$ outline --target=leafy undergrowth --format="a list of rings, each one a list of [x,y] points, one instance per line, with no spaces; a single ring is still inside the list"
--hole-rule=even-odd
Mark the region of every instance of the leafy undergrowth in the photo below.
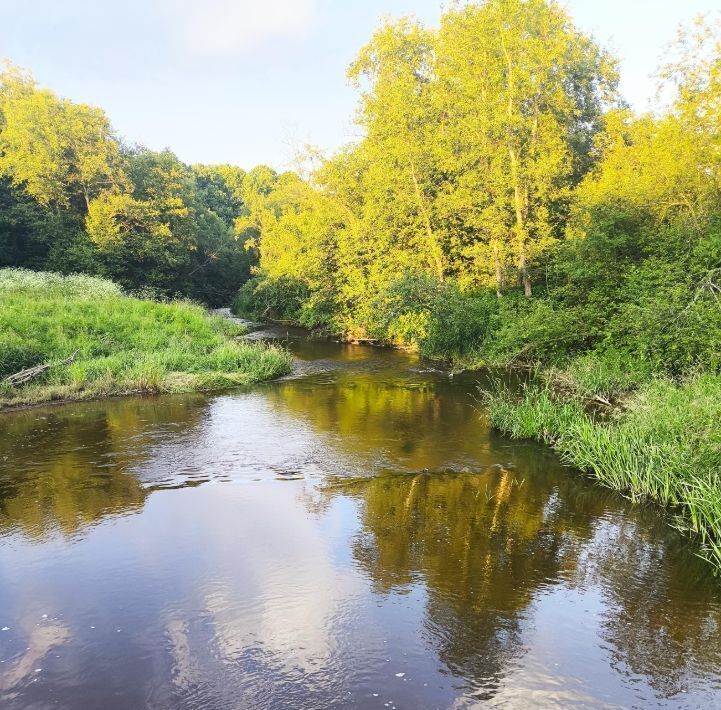
[[[61,399],[81,399],[129,393],[152,393],[214,390],[265,380],[288,372],[291,366],[290,354],[276,347],[243,341],[238,338],[244,331],[240,326],[220,317],[211,316],[200,306],[187,302],[160,303],[124,296],[117,285],[107,280],[77,275],[68,276],[5,268],[0,275],[0,407]],[[5,380],[9,375],[40,364],[54,365],[46,373],[22,386],[14,387]],[[77,352],[74,362],[67,364],[60,363]]]
[[[567,463],[589,473],[605,485],[625,493],[634,501],[649,499],[668,507],[677,513],[675,520],[679,528],[698,537],[704,554],[721,573],[721,415],[721,375],[704,374],[691,377],[679,383],[664,379],[648,380],[625,398],[623,407],[606,416],[588,411],[583,398],[558,393],[549,382],[528,386],[519,393],[501,388],[486,394],[491,424],[515,438],[534,438],[552,445]]]

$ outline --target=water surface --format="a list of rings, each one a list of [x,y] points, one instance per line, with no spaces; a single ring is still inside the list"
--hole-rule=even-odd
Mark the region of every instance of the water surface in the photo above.
[[[308,340],[289,332],[287,341],[299,359],[295,373],[284,380],[220,396],[182,396],[117,400],[34,409],[0,416],[0,706],[4,708],[213,708],[712,707],[721,704],[721,586],[693,550],[654,509],[636,508],[561,466],[550,452],[536,444],[512,442],[490,431],[474,398],[477,375],[452,376],[406,353]]]

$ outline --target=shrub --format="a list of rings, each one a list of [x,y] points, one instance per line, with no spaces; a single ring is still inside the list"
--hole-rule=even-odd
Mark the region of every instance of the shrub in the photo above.
[[[505,362],[514,360],[555,362],[562,361],[571,353],[580,351],[586,345],[588,331],[580,312],[575,309],[563,309],[549,299],[537,299],[528,300],[519,295],[509,295],[502,297],[496,317],[493,342],[489,344],[489,355],[495,362]]]
[[[479,358],[488,353],[488,346],[495,333],[495,323],[500,303],[495,293],[489,291],[461,292],[454,283],[448,283],[435,295],[426,335],[420,342],[421,351],[428,356],[462,359]]]
[[[250,279],[241,287],[232,305],[232,312],[238,315],[256,319],[267,318],[297,322],[301,320],[304,304],[309,298],[310,292],[306,284],[298,280],[287,278],[274,279],[261,275]]]

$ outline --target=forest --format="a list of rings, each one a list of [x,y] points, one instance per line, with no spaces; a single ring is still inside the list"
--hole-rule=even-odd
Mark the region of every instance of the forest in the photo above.
[[[185,165],[168,149],[159,152],[128,144],[116,135],[103,110],[66,99],[38,86],[30,73],[6,62],[0,77],[0,266],[66,273],[85,273],[113,279],[128,291],[156,298],[188,297],[211,306],[226,306],[249,275],[257,256],[245,246],[250,235],[237,231],[237,222],[244,213],[246,171],[230,165]],[[251,170],[248,183],[253,184],[254,174]],[[270,169],[260,168],[261,176]]]

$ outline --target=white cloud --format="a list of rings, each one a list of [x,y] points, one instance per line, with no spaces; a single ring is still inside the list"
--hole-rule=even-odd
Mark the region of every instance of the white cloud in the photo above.
[[[253,49],[272,39],[303,37],[314,25],[319,0],[176,0],[168,4],[169,15],[177,22],[184,48],[194,54],[210,56],[238,55]]]

